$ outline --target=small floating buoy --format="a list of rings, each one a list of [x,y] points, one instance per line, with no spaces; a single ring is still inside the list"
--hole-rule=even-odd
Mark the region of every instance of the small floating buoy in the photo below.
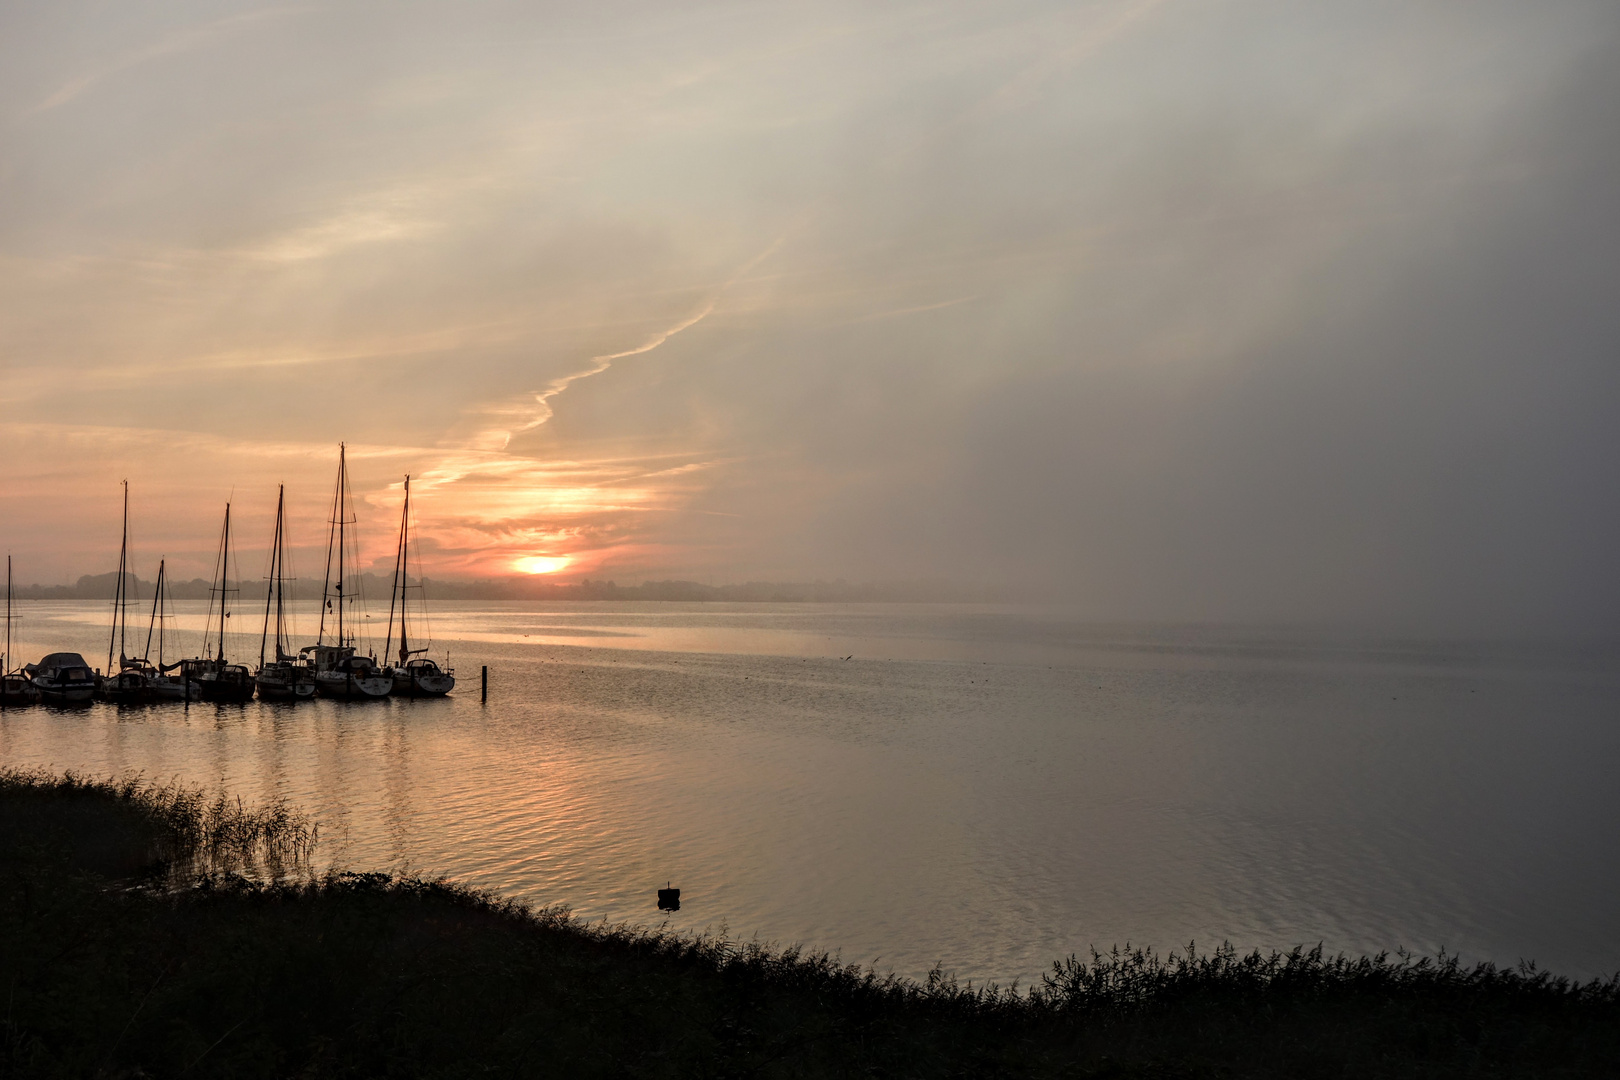
[[[659,910],[676,911],[680,910],[680,889],[667,887],[657,891],[657,906]]]

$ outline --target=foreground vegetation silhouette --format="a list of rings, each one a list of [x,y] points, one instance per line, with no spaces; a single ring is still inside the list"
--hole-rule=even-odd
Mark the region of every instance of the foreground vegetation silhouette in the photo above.
[[[0,772],[0,973],[7,997],[0,1027],[0,1074],[22,1077],[296,1076],[1217,1077],[1613,1076],[1620,1067],[1620,980],[1577,983],[1528,968],[1465,967],[1452,959],[1330,957],[1317,950],[1278,954],[1113,952],[1060,963],[1033,989],[963,986],[938,971],[921,984],[843,965],[825,954],[576,921],[560,910],[535,910],[446,882],[311,871],[315,829],[285,808],[254,809],[183,786]]]

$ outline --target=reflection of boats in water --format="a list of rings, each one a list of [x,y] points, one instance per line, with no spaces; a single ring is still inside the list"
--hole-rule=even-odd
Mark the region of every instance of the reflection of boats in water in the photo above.
[[[236,590],[229,587],[229,572],[231,560],[230,535],[230,504],[227,502],[217,563],[217,586],[211,589],[209,610],[206,618],[202,657],[182,661],[183,676],[196,684],[197,691],[203,700],[219,702],[243,702],[252,699],[255,686],[253,676],[244,665],[228,663],[225,656],[226,631],[231,617],[229,595]],[[213,636],[217,620],[217,641]],[[216,617],[215,596],[218,600]]]
[[[25,671],[44,702],[51,704],[87,704],[95,695],[97,684],[90,667],[79,653],[60,652],[47,655],[36,664],[26,665]]]
[[[110,702],[120,704],[140,704],[147,700],[148,676],[144,660],[127,657],[126,652],[127,612],[130,602],[130,576],[128,561],[128,482],[124,481],[122,534],[108,651],[108,660],[105,674],[98,674],[96,696]],[[113,667],[115,646],[117,653],[117,668]]]
[[[7,561],[5,649],[0,655],[0,709],[31,705],[40,701],[40,693],[24,672],[12,670],[11,627],[16,617],[12,612],[13,591],[11,558],[8,554]]]
[[[386,659],[392,644],[396,599],[399,618],[399,640],[398,663],[386,670],[393,694],[407,696],[443,696],[453,689],[455,682],[453,671],[448,668],[442,669],[432,660],[424,656],[428,648],[410,649],[407,630],[408,569],[410,506],[410,478],[408,474],[404,480],[404,499],[393,584],[391,589],[389,627],[384,652]]]
[[[358,564],[358,545],[346,526],[358,523],[352,512],[346,472],[346,448],[340,443],[340,460],[332,507],[323,595],[322,615],[316,645],[301,648],[298,655],[313,667],[318,694],[347,701],[386,697],[392,689],[392,679],[378,670],[374,657],[357,654],[353,631],[345,628],[346,611],[356,598],[346,588],[344,568],[347,551],[353,544],[355,560]],[[328,644],[325,639],[329,612],[335,617],[335,642]],[[334,554],[337,572],[335,586],[332,574]]]
[[[271,556],[271,581],[267,594],[265,621],[261,637],[259,668],[254,680],[260,700],[296,701],[314,698],[317,689],[314,671],[309,663],[297,655],[288,654],[283,648],[283,642],[287,640],[285,607],[283,593],[285,573],[284,522],[284,486],[278,489],[278,504]],[[265,655],[269,637],[272,603],[275,615],[274,659],[266,663]]]

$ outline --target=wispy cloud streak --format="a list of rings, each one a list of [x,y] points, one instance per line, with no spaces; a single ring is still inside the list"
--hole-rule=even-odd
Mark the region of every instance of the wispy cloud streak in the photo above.
[[[47,112],[73,101],[113,76],[156,60],[165,59],[203,47],[232,33],[265,20],[315,10],[308,7],[272,7],[244,13],[183,30],[147,47],[127,52],[99,69],[83,73],[69,81],[24,113],[30,116]]]

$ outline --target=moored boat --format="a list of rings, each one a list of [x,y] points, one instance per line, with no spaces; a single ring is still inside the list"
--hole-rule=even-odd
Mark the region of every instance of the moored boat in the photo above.
[[[144,704],[149,700],[147,675],[144,669],[137,667],[123,668],[115,674],[98,676],[96,697],[113,704],[126,705]]]
[[[253,675],[244,665],[229,663],[226,658],[226,634],[231,613],[229,596],[237,590],[230,587],[229,569],[231,564],[230,529],[231,504],[227,501],[216,568],[217,585],[210,588],[210,605],[206,616],[202,656],[182,661],[182,676],[191,682],[202,700],[216,702],[245,702],[253,697],[255,686]]]
[[[165,650],[166,622],[171,616],[167,614],[166,560],[161,560],[154,588],[153,606],[145,652],[141,660],[145,666],[148,699],[154,701],[189,701],[201,696],[184,673],[184,661],[164,664]],[[155,663],[150,661],[154,634],[157,642],[157,658]],[[179,669],[183,674],[172,674]]]
[[[308,657],[314,669],[317,689],[320,696],[344,700],[367,700],[385,698],[392,692],[393,680],[381,671],[371,657],[357,654],[352,646],[318,645],[301,649],[301,654]]]
[[[0,709],[18,708],[37,704],[41,699],[40,692],[29,679],[27,675],[19,671],[14,673],[7,673],[0,677]]]
[[[352,512],[347,481],[345,445],[340,444],[340,458],[330,526],[321,620],[316,644],[300,649],[299,656],[313,669],[318,693],[322,696],[344,700],[363,700],[387,697],[392,689],[392,678],[379,671],[374,656],[360,655],[355,647],[354,634],[345,627],[346,611],[356,598],[346,590],[344,567],[350,544],[354,542],[347,529],[347,525],[358,524]],[[333,613],[336,633],[333,643],[326,643],[328,612]],[[337,571],[335,585],[332,574],[334,561]]]
[[[317,693],[317,685],[314,672],[294,655],[262,665],[255,676],[255,684],[258,697],[262,700],[275,701],[303,701],[313,699]]]
[[[128,480],[124,484],[121,546],[116,581],[106,671],[97,675],[96,697],[109,702],[122,705],[144,704],[148,699],[146,666],[144,661],[127,657],[127,611],[130,601],[128,554]],[[113,667],[115,647],[117,654],[117,668]]]
[[[24,672],[12,670],[11,626],[17,617],[13,615],[12,562],[8,554],[7,561],[5,650],[0,655],[0,709],[21,707],[37,703],[40,699],[40,693]]]
[[[386,669],[393,694],[412,697],[447,695],[455,686],[453,671],[447,665],[443,670],[432,660],[423,655],[430,650],[426,647],[410,649],[407,625],[408,599],[408,571],[410,508],[410,475],[404,478],[404,497],[393,584],[391,590],[388,633],[383,654],[388,657],[392,645],[396,600],[399,619],[399,640],[398,663]]]
[[[220,662],[211,670],[201,673],[196,681],[197,688],[203,700],[215,702],[245,702],[252,699],[255,689],[254,677],[245,665]]]
[[[82,705],[91,702],[96,692],[97,682],[88,662],[78,653],[60,652],[49,654],[35,664],[28,665],[23,669],[45,703],[60,705]]]
[[[392,685],[391,692],[396,695],[415,697],[420,696],[445,696],[456,686],[453,671],[441,669],[433,660],[423,657],[409,659],[404,665],[396,665],[389,669]]]
[[[199,698],[199,694],[191,682],[182,675],[176,675],[159,668],[148,672],[148,691],[149,699],[155,701],[189,701]],[[183,666],[177,663],[174,668]]]
[[[278,504],[271,556],[271,581],[267,594],[265,621],[261,636],[259,668],[255,675],[255,685],[259,699],[274,701],[298,701],[312,699],[318,691],[314,669],[299,656],[286,653],[282,644],[288,640],[286,632],[286,614],[283,591],[285,576],[284,517],[284,487],[278,489]],[[266,662],[266,650],[270,636],[272,604],[274,611],[274,659]]]

